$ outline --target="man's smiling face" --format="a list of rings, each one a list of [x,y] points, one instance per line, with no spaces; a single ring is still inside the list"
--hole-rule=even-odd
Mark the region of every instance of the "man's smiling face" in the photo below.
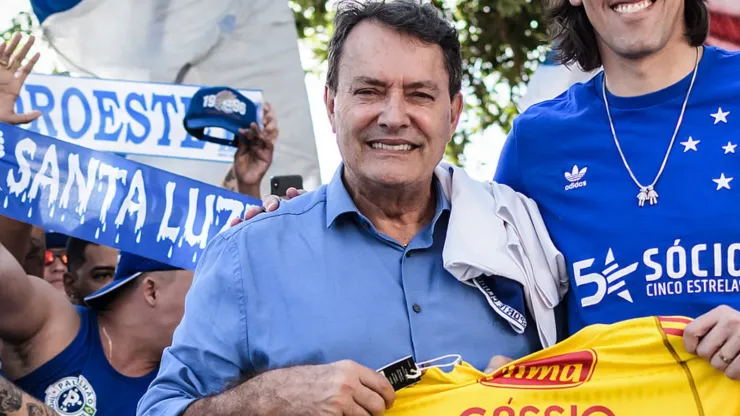
[[[684,0],[569,0],[572,5],[577,6],[583,5],[589,20],[595,30],[602,55],[615,55],[631,59],[635,59],[655,53],[661,50],[672,40],[681,39],[685,33],[684,10]]]

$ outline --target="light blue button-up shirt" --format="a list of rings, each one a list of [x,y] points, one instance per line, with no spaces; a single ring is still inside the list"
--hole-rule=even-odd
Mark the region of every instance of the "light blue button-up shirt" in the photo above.
[[[518,358],[540,348],[536,330],[532,324],[524,335],[518,335],[492,309],[478,290],[459,282],[443,268],[442,251],[447,229],[450,204],[437,185],[435,219],[417,234],[406,247],[379,233],[357,209],[343,184],[340,167],[331,182],[315,191],[283,203],[276,212],[265,214],[222,233],[210,243],[198,265],[193,284],[186,298],[185,315],[174,336],[173,345],[164,351],[159,374],[139,404],[138,414],[147,416],[178,415],[194,400],[221,392],[241,375],[259,373],[288,366],[322,364],[349,359],[375,370],[410,354],[418,362],[450,354],[460,354],[465,361],[483,371],[492,356],[498,354]]]

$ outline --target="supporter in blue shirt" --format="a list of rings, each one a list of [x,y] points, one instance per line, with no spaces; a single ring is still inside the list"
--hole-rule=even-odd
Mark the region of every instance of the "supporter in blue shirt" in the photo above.
[[[457,125],[462,106],[460,48],[455,29],[431,6],[410,2],[341,3],[332,40],[325,98],[327,111],[344,161],[329,184],[285,203],[277,210],[223,232],[210,243],[200,261],[187,299],[184,318],[176,331],[172,346],[165,350],[159,374],[139,404],[138,415],[157,416],[225,414],[379,414],[393,402],[394,392],[388,381],[375,370],[410,355],[418,362],[456,353],[482,371],[495,353],[519,358],[540,347],[536,332],[531,324],[524,335],[517,334],[506,321],[499,317],[475,288],[462,284],[443,268],[442,253],[451,205],[432,176]]]
[[[698,319],[688,326],[684,338],[689,351],[698,353],[730,377],[740,379],[740,224],[734,220],[740,202],[739,183],[733,179],[740,177],[740,90],[740,54],[702,45],[707,35],[709,21],[706,6],[703,0],[629,0],[572,0],[552,3],[548,12],[553,19],[562,62],[591,71],[603,65],[604,70],[586,83],[576,85],[554,99],[533,106],[517,118],[504,149],[495,179],[536,200],[555,244],[563,252],[571,273],[571,288],[568,298],[568,322],[571,333],[591,324],[608,323],[650,315],[683,315]]]
[[[42,280],[26,275],[11,254],[0,245],[0,328],[0,338],[6,343],[3,352],[3,371],[19,387],[61,414],[72,415],[109,414],[134,414],[137,402],[156,375],[162,350],[171,342],[172,334],[182,315],[185,294],[192,280],[192,273],[123,252],[114,281],[86,299],[91,308],[72,305],[63,294]]]

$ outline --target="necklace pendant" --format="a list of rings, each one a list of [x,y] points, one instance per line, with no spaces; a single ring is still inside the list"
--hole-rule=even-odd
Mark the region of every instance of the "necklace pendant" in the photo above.
[[[640,191],[637,196],[638,204],[640,207],[644,206],[646,201],[651,205],[657,204],[657,200],[658,196],[657,192],[656,192],[651,185],[647,187],[642,187]]]

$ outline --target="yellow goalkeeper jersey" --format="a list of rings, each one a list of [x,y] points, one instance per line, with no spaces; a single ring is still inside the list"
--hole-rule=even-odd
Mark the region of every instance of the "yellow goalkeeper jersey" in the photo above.
[[[740,416],[740,381],[731,380],[704,360],[685,351],[682,341],[683,329],[691,319],[680,317],[650,317],[626,321],[611,325],[595,325],[587,327],[563,342],[513,362],[488,377],[465,362],[447,373],[437,368],[426,370],[418,383],[397,392],[395,404],[386,415],[395,416],[435,415],[466,416],[650,416],[659,415],[682,416]]]

